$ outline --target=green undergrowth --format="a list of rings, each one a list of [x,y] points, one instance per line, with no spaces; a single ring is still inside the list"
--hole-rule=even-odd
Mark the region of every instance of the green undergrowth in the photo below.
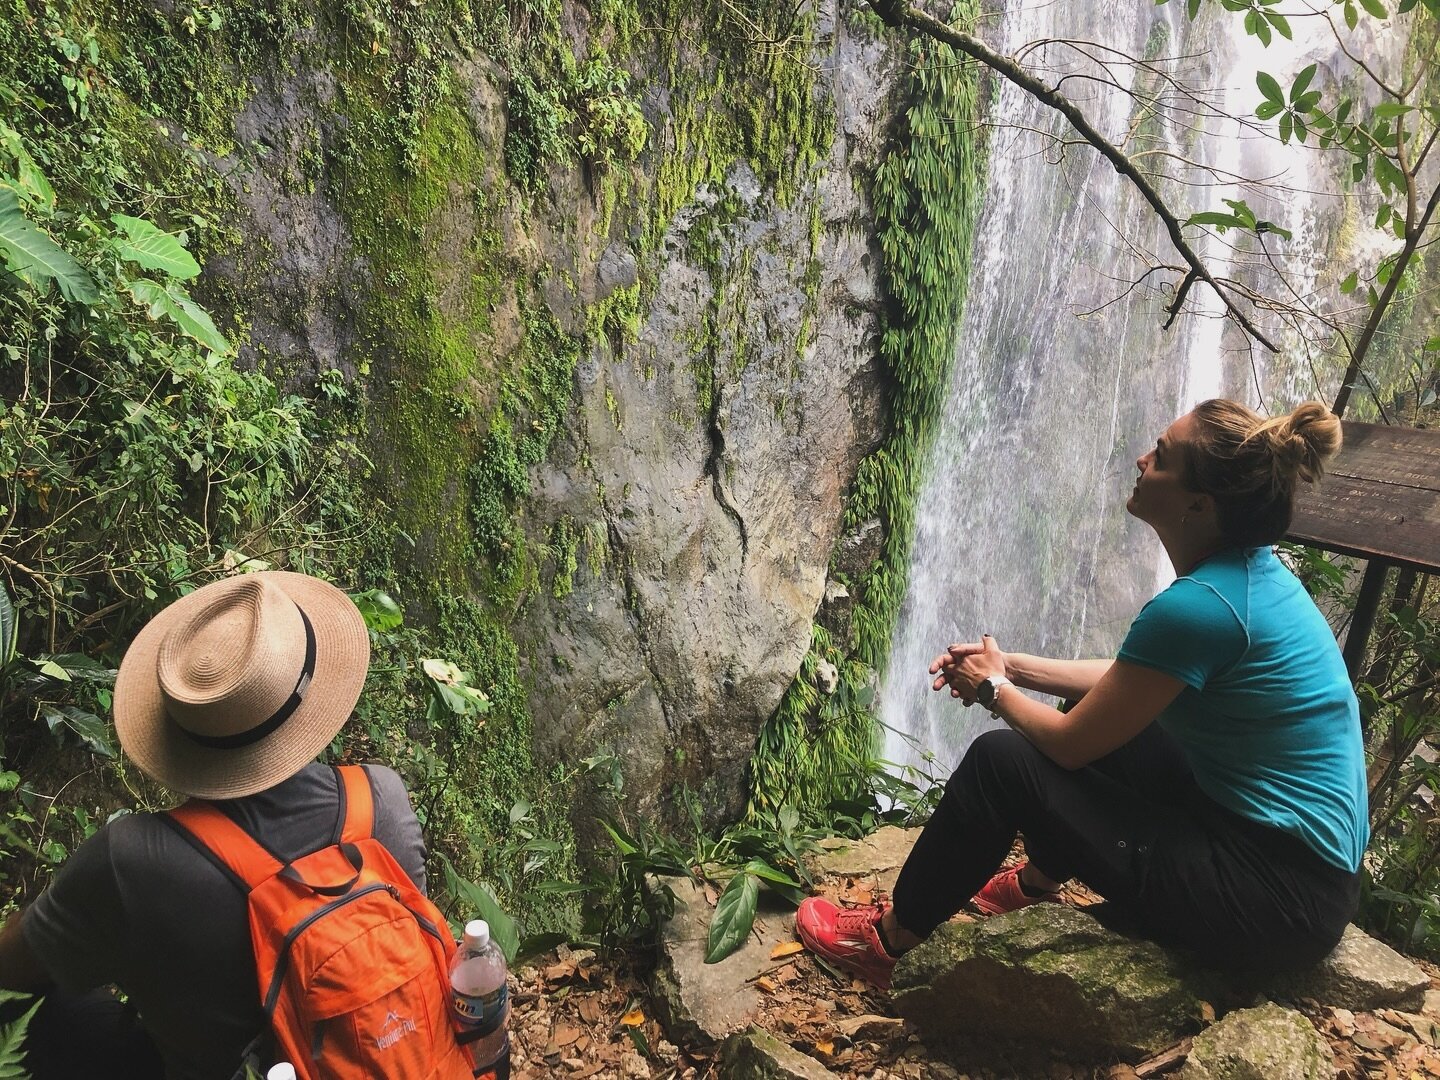
[[[813,646],[773,717],[764,725],[751,766],[751,812],[772,812],[784,804],[816,808],[863,799],[874,772],[879,729],[871,704],[873,682],[887,662],[891,636],[905,590],[918,489],[950,371],[967,288],[971,241],[983,186],[984,148],[977,127],[981,109],[976,71],[945,46],[928,40],[910,44],[907,102],[872,186],[889,305],[880,350],[886,376],[890,425],[882,445],[862,461],[846,503],[844,524],[848,533],[878,520],[884,537],[880,556],[848,585],[855,599],[849,640],[838,642],[817,626]],[[821,661],[835,665],[838,685],[828,697],[816,688],[815,669]],[[952,22],[972,26],[977,7],[963,2],[953,9]]]
[[[563,434],[579,359],[597,346],[616,354],[639,334],[662,238],[678,210],[745,161],[779,205],[794,204],[834,125],[815,83],[813,18],[786,5],[595,0],[588,34],[574,35],[556,2],[517,0],[507,5],[232,0],[201,6],[122,5],[111,0],[0,0],[0,113],[56,187],[55,205],[25,212],[97,268],[126,241],[111,213],[151,222],[201,262],[228,268],[194,282],[228,347],[217,353],[129,305],[103,326],[57,295],[0,279],[17,342],[0,362],[33,377],[56,352],[81,375],[116,371],[105,421],[126,436],[106,460],[159,491],[165,529],[134,513],[106,537],[73,514],[58,551],[102,553],[59,604],[44,594],[74,568],[18,548],[15,527],[56,507],[80,487],[10,456],[0,549],[7,591],[17,599],[27,661],[66,649],[101,672],[81,690],[46,682],[24,715],[8,710],[0,748],[0,831],[27,870],[5,877],[13,895],[28,894],[111,810],[156,807],[163,799],[120,761],[106,764],[108,699],[104,681],[136,627],[167,601],[248,558],[332,578],[373,608],[374,660],[365,698],[336,755],[392,763],[411,787],[432,848],[431,879],[462,916],[482,881],[534,931],[577,927],[576,854],[571,821],[577,772],[537,763],[515,629],[531,603],[563,598],[607,559],[602,523],[527,517],[530,479]],[[298,200],[339,211],[336,297],[279,296],[273,289],[283,236],[248,235],[240,198],[257,176]],[[570,250],[592,253],[621,239],[640,256],[640,283],[558,317],[545,300]],[[264,307],[301,323],[316,313],[342,327],[344,350],[334,357],[294,357],[251,335],[251,318]],[[697,351],[697,414],[710,414],[715,373],[746,361],[726,351],[725,288],[717,279],[714,319]],[[274,146],[237,136],[237,116],[281,105],[284,138]],[[487,705],[459,711],[423,663],[446,660]],[[566,185],[576,179],[595,205],[578,236]],[[641,87],[664,83],[672,116],[646,115]],[[483,80],[498,94],[505,115],[496,120],[472,93]],[[719,234],[705,265],[724,277]]]

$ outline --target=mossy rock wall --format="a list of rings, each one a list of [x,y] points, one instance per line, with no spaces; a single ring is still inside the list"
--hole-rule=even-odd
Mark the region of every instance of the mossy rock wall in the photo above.
[[[804,657],[855,465],[883,433],[876,356],[879,310],[878,262],[864,190],[894,108],[892,47],[847,9],[824,4],[786,25],[782,47],[748,39],[722,6],[638,11],[642,23],[684,30],[672,35],[634,29],[623,5],[557,5],[546,15],[512,11],[508,28],[439,35],[377,15],[372,37],[353,10],[319,10],[259,52],[233,120],[233,144],[212,154],[240,213],[232,229],[245,239],[209,261],[209,294],[248,328],[247,359],[333,403],[369,464],[356,470],[363,511],[363,577],[399,581],[410,617],[456,629],[456,662],[484,670],[482,625],[514,647],[490,693],[508,706],[487,723],[513,725],[537,761],[563,764],[610,753],[621,758],[632,810],[659,811],[681,783],[699,792],[714,818],[739,812],[755,737]],[[631,77],[623,95],[638,106],[649,135],[637,156],[557,153],[547,159],[516,88],[592,56]],[[758,6],[758,26],[790,10]],[[578,117],[586,96],[561,100]]]

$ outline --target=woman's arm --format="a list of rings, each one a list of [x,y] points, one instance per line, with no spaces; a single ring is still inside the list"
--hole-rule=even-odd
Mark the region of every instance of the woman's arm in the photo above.
[[[1001,687],[991,710],[1063,768],[1078,769],[1119,748],[1147,727],[1179,694],[1185,685],[1179,678],[1149,668],[1116,659],[1074,708],[1064,714],[1011,688]],[[1007,675],[1007,658],[991,638],[985,637],[979,652],[971,652],[957,658],[953,651],[937,658],[931,666],[935,690],[948,685],[954,695],[972,704],[978,684],[990,676]]]
[[[1079,700],[1091,691],[1114,662],[1107,659],[1085,659],[1063,660],[1018,653],[1005,653],[1005,674],[1018,686],[1064,699]]]

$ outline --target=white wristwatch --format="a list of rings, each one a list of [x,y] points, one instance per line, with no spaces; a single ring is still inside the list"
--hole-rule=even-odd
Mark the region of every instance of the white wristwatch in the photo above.
[[[985,708],[991,712],[992,717],[999,717],[995,707],[1000,689],[1007,685],[1014,685],[1011,680],[1002,675],[987,677],[978,684],[976,690],[976,701]]]

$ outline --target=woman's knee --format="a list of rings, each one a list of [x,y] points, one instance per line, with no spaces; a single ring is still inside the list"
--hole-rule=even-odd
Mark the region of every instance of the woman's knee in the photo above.
[[[947,793],[955,794],[978,787],[988,787],[994,784],[1011,785],[1033,771],[1040,752],[1023,736],[1009,728],[986,731],[974,739],[959,765],[947,783]]]

